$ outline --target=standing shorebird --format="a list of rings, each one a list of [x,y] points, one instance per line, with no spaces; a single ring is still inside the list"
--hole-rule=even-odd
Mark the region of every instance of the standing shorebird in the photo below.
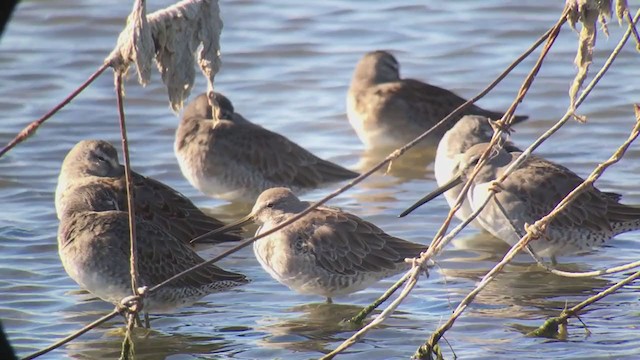
[[[213,112],[206,94],[200,95],[186,107],[176,133],[174,149],[183,174],[195,188],[208,195],[232,201],[239,201],[251,203],[265,190],[272,187],[283,186],[291,188],[296,192],[315,188],[323,184],[355,178],[358,174],[333,163],[319,158],[285,137],[252,123],[234,111],[232,103],[220,93],[215,93],[216,111]]]
[[[273,278],[297,292],[325,296],[328,302],[332,302],[332,297],[345,295],[361,290],[382,279],[402,272],[410,268],[411,264],[405,262],[405,258],[417,257],[426,250],[427,246],[406,241],[389,235],[374,225],[349,213],[334,208],[318,207],[298,221],[274,233],[256,241],[254,245],[254,252],[261,265]],[[311,203],[299,200],[288,188],[273,188],[263,192],[257,200],[250,214],[225,228],[234,228],[253,220],[260,225],[256,235],[269,230],[303,211]]]
[[[453,127],[444,134],[438,145],[434,165],[434,172],[437,183],[441,187],[447,184],[459,174],[460,168],[461,155],[474,145],[489,142],[493,135],[494,131],[489,118],[483,116],[473,115],[466,115],[459,120]],[[454,206],[457,198],[462,190],[463,185],[459,184],[444,192],[444,196],[450,207]],[[473,211],[466,199],[462,204],[460,208],[455,214],[459,219],[464,221]],[[502,147],[508,152],[521,152],[512,142],[505,140]],[[412,207],[403,212],[400,216],[404,216],[430,199],[423,199],[425,202],[418,202]],[[476,227],[482,228],[476,219],[473,223]]]
[[[532,224],[550,212],[566,195],[583,182],[581,178],[570,170],[560,165],[536,156],[530,156],[524,163],[506,178],[493,200],[489,202],[477,218],[482,227],[498,238],[514,246],[525,233],[525,224]],[[534,252],[541,256],[549,256],[554,263],[556,256],[567,255],[586,251],[607,241],[618,234],[640,229],[640,208],[630,206],[619,203],[620,194],[603,192],[593,187],[582,194],[574,201],[548,225],[543,236],[529,243]],[[483,203],[490,192],[493,180],[500,177],[509,166],[521,153],[494,149],[490,158],[477,175],[467,195],[470,207],[474,211]],[[433,192],[434,197],[459,184],[466,179],[489,144],[476,144],[459,157],[461,171],[447,184]]]
[[[124,167],[119,163],[117,151],[110,143],[100,140],[83,140],[76,144],[65,157],[58,180],[55,199],[56,210],[59,220],[68,212],[67,208],[70,202],[79,199],[91,201],[94,205],[126,211],[127,207]],[[131,171],[134,196],[134,208],[136,217],[152,223],[181,241],[188,244],[189,240],[224,226],[224,223],[202,212],[186,197],[165,184]],[[209,243],[217,243],[229,241],[237,241],[242,238],[236,233],[227,233],[214,236],[208,236],[204,239]],[[108,201],[113,201],[115,205],[110,205]],[[95,207],[94,211],[101,211]]]
[[[385,148],[402,146],[432,127],[459,106],[467,101],[448,90],[413,79],[400,79],[399,62],[388,52],[379,50],[365,54],[356,66],[347,97],[347,112],[349,120],[357,135],[367,148]],[[502,117],[503,113],[486,110],[472,104],[466,110],[431,134],[425,144],[435,146],[442,136],[464,115],[480,115],[496,120]],[[519,122],[529,118],[526,116],[516,116],[513,122]]]
[[[124,298],[132,294],[129,267],[129,229],[127,212],[116,209],[117,199],[109,196],[114,194],[110,190],[102,187],[102,191],[80,191],[66,196],[58,232],[58,243],[59,255],[67,274],[82,287],[94,295],[108,302],[117,304]],[[136,217],[137,260],[139,277],[138,286],[154,286],[179,273],[203,262],[191,247],[175,237],[153,222]],[[144,302],[144,311],[148,313],[168,312],[178,307],[189,305],[208,294],[244,284],[250,281],[243,275],[224,270],[210,263],[172,282],[145,297]]]

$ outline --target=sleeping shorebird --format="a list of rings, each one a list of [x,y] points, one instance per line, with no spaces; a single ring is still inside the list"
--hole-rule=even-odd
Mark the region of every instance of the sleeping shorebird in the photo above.
[[[349,121],[360,139],[367,148],[396,148],[404,145],[432,127],[455,109],[467,101],[451,91],[413,79],[400,79],[399,62],[388,52],[379,50],[365,54],[356,66],[347,97],[347,112]],[[485,110],[476,105],[472,105],[460,114],[436,130],[423,143],[434,147],[447,130],[451,128],[463,115],[481,115],[496,120],[502,118],[503,113]],[[528,116],[515,116],[514,123],[526,120]]]
[[[261,265],[273,278],[297,292],[323,296],[331,303],[333,297],[346,295],[361,290],[382,279],[408,270],[412,265],[404,259],[416,257],[426,250],[427,246],[406,241],[389,235],[374,225],[352,214],[331,207],[318,207],[304,217],[279,231],[258,240],[254,243],[254,252]],[[310,202],[300,201],[288,188],[274,188],[264,191],[257,200],[250,214],[220,231],[240,226],[252,220],[261,225],[255,235],[265,232],[299,213],[309,206]]]
[[[130,270],[130,253],[128,213],[117,209],[116,204],[118,200],[112,197],[113,192],[107,191],[80,191],[66,197],[58,232],[58,250],[63,265],[68,275],[83,288],[105,301],[117,304],[124,298],[132,295]],[[178,239],[153,222],[136,217],[137,260],[139,279],[138,287],[156,285],[185,270],[205,261],[189,245]],[[189,305],[209,294],[250,282],[244,275],[224,270],[213,264],[209,264],[165,285],[144,298],[143,310],[147,313],[160,313],[172,311],[176,308]]]
[[[525,162],[505,179],[495,197],[482,211],[477,218],[482,227],[498,238],[514,246],[525,233],[525,224],[533,224],[552,210],[560,201],[584,180],[568,169],[560,165],[536,156],[530,156]],[[620,194],[603,192],[593,187],[582,194],[575,200],[547,226],[543,236],[528,243],[538,256],[549,256],[554,263],[557,256],[573,254],[586,251],[607,241],[618,234],[640,229],[640,208],[619,203]],[[521,153],[494,149],[489,159],[475,178],[467,196],[471,210],[475,211],[485,200],[489,194],[494,180],[500,177],[509,166]],[[470,173],[489,144],[483,143],[472,146],[463,155],[457,155],[460,165],[460,172],[446,184],[418,202],[419,205],[463,182]]]
[[[100,140],[83,140],[74,146],[66,156],[59,175],[55,199],[56,211],[59,219],[63,216],[69,203],[68,197],[94,200],[95,205],[102,202],[94,197],[98,196],[115,201],[115,209],[126,211],[127,207],[124,166],[119,163],[117,151],[110,143]],[[161,228],[179,240],[187,244],[194,238],[223,226],[224,223],[202,212],[186,197],[165,184],[131,171],[134,196],[134,210],[136,217],[146,220]],[[205,238],[207,243],[216,243],[241,240],[240,236],[234,232]],[[110,209],[113,205],[105,204]],[[84,194],[78,196],[79,191]]]
[[[94,141],[80,141],[69,153],[63,162],[56,192],[56,209],[60,222],[58,232],[58,250],[63,265],[68,275],[82,287],[103,300],[117,304],[124,298],[132,294],[129,269],[130,253],[128,213],[126,205],[122,165],[118,163],[117,152],[108,142]],[[189,200],[165,185],[133,172],[134,196],[139,287],[156,285],[181,272],[205,261],[188,245],[192,237],[201,236],[208,242],[213,238],[216,242],[239,239],[238,235],[210,236],[204,233],[222,228],[222,223],[201,213]],[[169,283],[144,299],[144,312],[149,313],[165,312],[193,303],[207,294],[243,284],[249,282],[244,275],[227,271],[210,264]]]
[[[272,187],[285,186],[293,189],[296,193],[318,187],[326,183],[336,182],[357,177],[358,173],[351,171],[331,162],[319,158],[295,143],[283,136],[252,123],[236,112],[230,100],[220,93],[215,93],[216,108],[213,112],[206,94],[200,95],[186,107],[176,133],[174,149],[183,174],[193,186],[205,194],[227,200],[251,203],[265,190]]]

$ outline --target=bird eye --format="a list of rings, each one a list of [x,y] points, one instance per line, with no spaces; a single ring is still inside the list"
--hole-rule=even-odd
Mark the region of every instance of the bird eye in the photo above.
[[[480,159],[480,157],[476,157],[474,158],[469,162],[469,166],[476,166],[478,163]]]
[[[272,208],[274,207],[274,203],[270,203],[272,202],[268,203],[267,203],[266,207],[268,208]]]
[[[107,162],[106,158],[102,157],[104,156],[99,155],[95,156],[97,157],[97,159],[103,162]]]

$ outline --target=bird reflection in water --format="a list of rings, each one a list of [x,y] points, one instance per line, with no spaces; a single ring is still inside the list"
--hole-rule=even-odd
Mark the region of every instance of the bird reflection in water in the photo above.
[[[258,329],[269,333],[258,343],[262,346],[270,348],[283,348],[294,351],[315,351],[323,354],[332,350],[331,344],[337,341],[342,341],[359,327],[346,321],[364,309],[360,306],[340,304],[313,303],[293,307],[287,310],[292,316],[286,319],[272,323],[267,319],[264,324],[258,324]],[[341,336],[339,334],[348,332],[350,334]]]
[[[533,316],[547,317],[556,316],[564,309],[567,303],[579,302],[610,285],[610,281],[600,278],[567,278],[552,274],[534,263],[528,254],[521,253],[495,277],[475,299],[472,311],[475,316],[492,318],[529,319]],[[444,253],[444,257],[440,261],[441,274],[449,280],[458,279],[469,279],[474,287],[506,253],[510,247],[486,232],[482,232],[455,240],[453,246]],[[575,272],[595,271],[595,266],[584,263],[579,255],[573,258],[566,256],[567,262],[557,266],[559,270]],[[464,297],[471,289],[466,283],[449,287],[450,296],[453,300]]]

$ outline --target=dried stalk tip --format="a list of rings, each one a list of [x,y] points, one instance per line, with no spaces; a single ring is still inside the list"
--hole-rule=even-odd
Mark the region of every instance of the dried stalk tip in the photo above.
[[[151,64],[154,58],[168,92],[171,108],[177,112],[182,108],[184,101],[189,95],[195,79],[195,51],[201,46],[197,61],[207,80],[209,91],[213,90],[214,78],[220,67],[220,36],[222,25],[217,0],[185,0],[146,16],[145,0],[136,0],[133,10],[128,19],[127,25],[120,35],[116,47],[104,61],[117,71],[125,74],[132,62],[136,65],[139,81],[143,86],[149,81]]]
[[[619,25],[622,25],[623,22],[625,17],[629,10],[628,9],[628,5],[626,0],[617,0],[616,3],[615,10],[616,16],[618,20]]]
[[[593,49],[595,45],[596,37],[596,22],[600,21],[604,33],[608,35],[607,20],[611,15],[612,0],[566,0],[567,21],[575,31],[575,24],[579,21],[582,26],[579,35],[579,45],[575,60],[578,71],[569,91],[571,105],[574,109],[575,102],[577,95],[583,84],[587,76],[589,67],[593,58]],[[580,120],[581,116],[575,116],[576,119]]]

